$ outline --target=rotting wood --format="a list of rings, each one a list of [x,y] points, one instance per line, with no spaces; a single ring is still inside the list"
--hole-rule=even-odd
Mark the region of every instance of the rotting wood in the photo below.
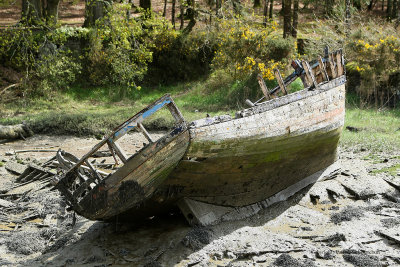
[[[313,73],[312,74],[312,69],[307,61],[303,60],[302,63],[303,67],[305,71],[305,73],[309,83],[313,84],[315,89],[318,89],[318,85]]]
[[[17,150],[13,152],[16,153],[21,153],[36,152],[56,152],[59,150],[45,149],[28,149],[26,150]]]
[[[342,76],[344,73],[344,71],[342,59],[342,51],[341,49],[337,51],[336,56],[337,73],[337,76]]]
[[[334,53],[330,53],[328,59],[328,61],[330,68],[332,79],[334,79],[338,77],[339,77],[336,69],[336,59],[334,55]]]
[[[318,59],[319,67],[321,71],[322,76],[324,81],[329,81],[329,79],[328,75],[326,71],[325,65],[323,61],[321,56],[319,56]]]
[[[154,141],[151,137],[150,135],[142,124],[143,123],[138,123],[138,127],[145,137],[149,142],[153,143]]]
[[[262,91],[264,95],[267,100],[271,99],[271,97],[267,87],[263,78],[261,74],[260,74],[257,76],[258,82]]]
[[[287,91],[285,83],[283,80],[281,75],[279,69],[274,69],[274,73],[279,85],[281,92],[285,94],[286,95],[287,95]]]
[[[127,162],[127,158],[128,158],[124,151],[121,149],[119,145],[115,142],[110,141],[108,144],[112,147],[114,152],[116,153],[123,163],[126,163]]]
[[[324,68],[318,66],[320,62],[314,61],[305,68],[295,68],[295,72],[284,79],[278,78],[279,86],[269,91],[265,85],[264,97],[254,103],[252,108],[239,111],[235,118],[228,116],[209,117],[192,123],[188,129],[179,111],[168,98],[156,101],[154,106],[166,105],[176,120],[177,126],[174,130],[155,142],[151,142],[127,160],[124,165],[106,177],[102,177],[96,180],[87,170],[82,170],[83,165],[73,168],[59,179],[57,186],[63,193],[76,212],[87,218],[109,220],[115,216],[143,217],[170,207],[185,197],[195,201],[227,207],[231,212],[222,215],[222,220],[242,218],[238,213],[253,214],[273,203],[282,200],[312,182],[337,159],[337,147],[344,120],[344,76],[319,84],[324,78]],[[265,102],[260,101],[270,95],[281,91],[285,93],[287,85],[300,76],[309,74],[310,84],[319,90],[313,90],[309,88]],[[106,140],[110,143],[115,141],[132,128],[139,127],[145,117],[143,113],[134,119],[129,119],[113,132]],[[80,170],[88,177],[78,177],[77,188],[73,185]],[[298,169],[293,173],[293,164],[308,167]],[[321,63],[327,62],[325,57]],[[92,155],[88,152],[87,159]]]

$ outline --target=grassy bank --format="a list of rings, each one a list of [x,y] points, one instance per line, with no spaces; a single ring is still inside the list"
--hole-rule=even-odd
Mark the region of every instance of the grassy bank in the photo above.
[[[81,88],[73,88],[63,93],[59,93],[50,99],[44,99],[38,98],[33,101],[27,102],[23,101],[1,105],[0,118],[0,124],[16,124],[25,121],[31,126],[35,133],[56,134],[68,134],[82,136],[90,135],[100,137],[156,99],[167,93],[171,94],[187,121],[191,121],[205,117],[224,114],[234,115],[236,110],[244,107],[245,98],[257,99],[261,93],[255,84],[250,84],[246,82],[231,84],[209,79],[207,80],[181,84],[173,86],[152,88],[144,88],[140,91],[133,91],[124,96],[115,88],[100,88],[88,90]],[[360,109],[348,103],[346,114],[345,127],[350,126],[354,131],[344,129],[341,141],[344,146],[356,146],[361,149],[393,151],[400,151],[400,111],[389,110]],[[151,130],[166,129],[172,125],[173,120],[168,111],[163,109],[144,123]],[[299,86],[294,84],[292,90],[297,90]],[[349,100],[353,101],[352,96],[348,96]]]

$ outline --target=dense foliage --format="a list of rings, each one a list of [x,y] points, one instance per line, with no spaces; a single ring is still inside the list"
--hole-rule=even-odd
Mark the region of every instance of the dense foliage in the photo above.
[[[232,87],[236,90],[257,90],[257,82],[248,82],[260,72],[266,81],[274,85],[273,69],[278,68],[284,75],[291,72],[290,61],[295,58],[311,59],[321,54],[326,45],[332,50],[343,48],[346,56],[348,72],[352,88],[360,97],[363,103],[387,104],[392,105],[399,99],[400,91],[397,82],[400,75],[400,41],[395,16],[400,5],[386,7],[387,11],[381,18],[373,18],[363,11],[375,8],[367,1],[352,1],[350,7],[347,1],[326,1],[321,6],[317,0],[300,1],[300,10],[313,9],[322,11],[318,16],[303,14],[305,22],[298,26],[298,0],[292,9],[287,7],[274,15],[271,9],[274,5],[264,6],[264,11],[254,13],[258,8],[238,2],[232,7],[229,2],[205,3],[200,2],[182,5],[179,16],[181,27],[177,29],[174,12],[170,20],[153,12],[147,7],[132,15],[131,5],[109,1],[107,5],[102,5],[102,16],[95,18],[95,23],[87,28],[45,24],[35,27],[20,24],[3,30],[0,36],[0,58],[4,66],[15,69],[24,74],[21,84],[27,94],[51,96],[53,92],[66,89],[75,84],[108,87],[113,91],[117,86],[119,94],[126,95],[134,88],[140,89],[142,84],[151,85],[167,84],[207,77],[211,88],[225,88],[230,95]],[[183,27],[184,20],[190,21]],[[289,17],[285,12],[292,12]]]

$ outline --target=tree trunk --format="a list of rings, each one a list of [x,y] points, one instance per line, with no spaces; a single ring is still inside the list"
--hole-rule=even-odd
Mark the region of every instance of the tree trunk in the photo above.
[[[164,17],[166,17],[167,1],[167,0],[164,0],[163,16]]]
[[[178,29],[182,30],[184,26],[184,0],[180,0],[180,28]]]
[[[172,5],[171,18],[171,22],[173,26],[174,30],[175,28],[175,10],[176,0],[172,0]]]
[[[188,6],[186,15],[189,20],[189,22],[185,29],[183,29],[182,33],[185,34],[187,34],[191,32],[193,27],[194,27],[196,23],[195,16],[196,18],[195,4],[195,0],[188,0]]]
[[[279,13],[280,15],[284,15],[285,4],[286,0],[282,0],[281,3],[281,9]]]
[[[23,0],[22,3],[21,18],[21,22],[27,25],[56,25],[58,18],[58,8],[60,0]]]
[[[375,4],[376,3],[372,0],[370,0],[369,4],[368,5],[368,10],[371,11],[373,7]]]
[[[392,13],[391,17],[392,19],[396,19],[397,18],[398,2],[397,0],[393,0],[392,7]]]
[[[299,0],[294,0],[293,9],[293,22],[292,29],[291,33],[292,35],[295,39],[297,38],[297,34],[298,18]]]
[[[267,25],[268,17],[267,19],[268,15],[268,0],[264,0],[264,6],[263,17],[264,19],[263,24],[265,28]]]
[[[391,19],[392,11],[392,0],[388,0],[387,3],[387,19],[389,20]]]
[[[384,11],[385,1],[386,0],[382,0],[382,8],[381,6],[382,10],[383,11]]]
[[[346,36],[348,37],[350,33],[350,18],[351,16],[350,11],[350,7],[351,3],[350,0],[346,0],[345,5],[346,5],[345,8],[345,16],[346,32]]]
[[[151,0],[139,0],[139,6],[144,9],[146,10],[150,10],[151,8]]]
[[[221,7],[221,0],[217,0],[215,1],[216,7],[216,16],[219,16],[219,11]]]
[[[291,21],[292,17],[291,10],[291,0],[284,0],[284,15],[283,13],[284,19],[284,25],[283,38],[287,38],[291,33]]]
[[[261,1],[259,0],[254,0],[254,3],[253,8],[257,8],[261,7]]]
[[[46,13],[46,21],[48,25],[54,25],[57,23],[58,19],[58,9],[60,0],[47,0]]]
[[[333,11],[334,0],[325,0],[325,14],[329,16],[332,15]]]
[[[21,21],[23,23],[27,25],[39,25],[44,23],[43,18],[43,4],[42,0],[23,0],[22,4]]]
[[[99,19],[104,17],[107,13],[107,8],[112,5],[112,0],[85,0],[85,16],[84,27],[91,27],[95,26],[95,22]]]
[[[270,0],[269,14],[269,18],[272,19],[273,17],[273,4],[274,0]]]

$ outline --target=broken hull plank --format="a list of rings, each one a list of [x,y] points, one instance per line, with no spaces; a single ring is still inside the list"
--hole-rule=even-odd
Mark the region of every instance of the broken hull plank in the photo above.
[[[185,158],[191,159],[181,161],[165,183],[167,187],[182,186],[181,196],[217,205],[236,206],[248,205],[260,201],[309,176],[332,164],[336,159],[337,146],[344,121],[344,100],[345,92],[344,83],[336,87],[337,81],[331,81],[331,87],[317,92],[310,92],[310,96],[246,117],[211,125],[190,129],[191,143]],[[281,99],[283,104],[286,99]]]
[[[175,167],[186,151],[189,141],[189,132],[185,130],[164,144],[157,142],[147,147],[145,151],[134,158],[128,159],[127,163],[86,195],[79,204],[79,208],[78,213],[90,219],[107,219],[133,208],[135,209],[143,204],[154,192],[161,183],[166,179],[169,174]]]

